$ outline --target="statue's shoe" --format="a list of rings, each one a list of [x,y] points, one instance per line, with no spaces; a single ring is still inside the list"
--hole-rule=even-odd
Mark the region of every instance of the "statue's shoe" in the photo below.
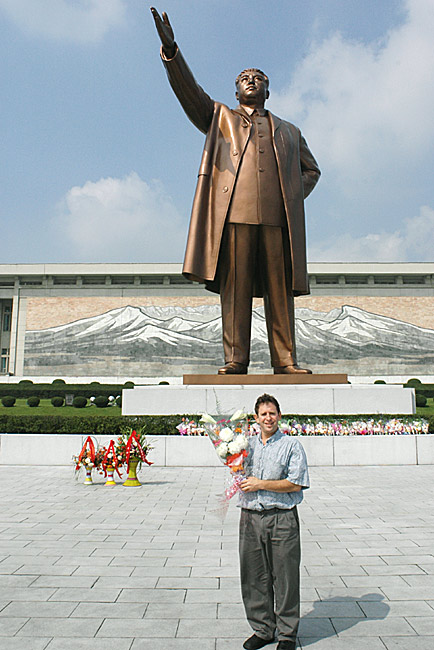
[[[275,367],[274,370],[274,374],[312,374],[312,371],[309,369],[305,369],[301,368],[296,364],[292,364],[294,365],[290,365],[281,367]]]
[[[247,365],[241,363],[235,362],[227,362],[223,367],[218,370],[219,375],[247,374]]]

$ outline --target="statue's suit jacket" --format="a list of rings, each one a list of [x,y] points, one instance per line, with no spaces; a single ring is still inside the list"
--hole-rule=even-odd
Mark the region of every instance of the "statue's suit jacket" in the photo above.
[[[194,281],[204,282],[209,290],[219,292],[217,268],[222,235],[240,163],[252,130],[252,122],[242,109],[233,109],[211,99],[195,80],[179,49],[172,59],[167,59],[162,50],[161,55],[171,86],[190,120],[207,136],[202,157],[192,211],[183,269],[183,275]],[[269,112],[273,136],[273,141],[287,220],[292,269],[292,288],[294,295],[309,294],[309,287],[307,270],[304,201],[314,187],[320,176],[320,170],[299,129],[291,123],[280,119]],[[254,295],[260,295],[260,282]]]

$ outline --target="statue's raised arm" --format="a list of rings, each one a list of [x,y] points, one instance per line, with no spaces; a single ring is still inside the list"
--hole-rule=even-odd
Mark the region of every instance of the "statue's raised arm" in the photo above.
[[[177,97],[187,115],[196,127],[204,133],[208,131],[212,118],[214,106],[214,102],[195,80],[175,41],[173,31],[167,13],[163,12],[161,18],[156,8],[150,7],[162,45],[161,57],[169,79],[172,89]]]
[[[173,29],[170,23],[167,13],[163,12],[161,18],[158,12],[153,6],[150,9],[155,21],[156,28],[160,38],[165,55],[169,59],[173,57],[176,50],[176,46]]]

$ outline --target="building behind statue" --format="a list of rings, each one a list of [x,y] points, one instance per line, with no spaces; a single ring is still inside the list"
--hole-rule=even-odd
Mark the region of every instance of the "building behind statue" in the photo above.
[[[24,265],[0,265],[0,379],[73,377],[126,378],[178,377],[185,373],[215,373],[223,359],[219,297],[181,276],[181,264],[28,264]],[[311,295],[296,299],[297,342],[299,363],[311,368],[315,372],[344,372],[350,375],[386,377],[392,376],[411,377],[434,376],[434,265],[430,263],[311,263],[309,267]],[[258,300],[255,305],[252,327],[252,357],[250,372],[270,372],[263,304]]]

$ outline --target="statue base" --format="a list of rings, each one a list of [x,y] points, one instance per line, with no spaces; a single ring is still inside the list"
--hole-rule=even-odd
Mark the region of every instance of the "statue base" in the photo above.
[[[124,390],[122,396],[122,415],[196,415],[206,413],[213,415],[229,415],[240,409],[252,414],[257,396],[266,393],[275,396],[279,403],[283,414],[324,415],[379,414],[415,414],[415,394],[413,388],[404,388],[400,385],[353,385],[346,383],[307,383],[307,379],[318,376],[313,375],[301,377],[268,375],[266,383],[258,380],[259,376],[251,375],[252,383],[245,383],[249,375],[222,376],[212,375],[209,383],[177,385],[137,386],[133,389]]]
[[[208,375],[199,374],[195,375],[183,375],[183,385],[213,385],[217,386],[238,385],[250,385],[254,386],[273,385],[299,385],[322,384],[348,384],[348,374],[294,374],[290,375],[258,374],[228,375]]]

